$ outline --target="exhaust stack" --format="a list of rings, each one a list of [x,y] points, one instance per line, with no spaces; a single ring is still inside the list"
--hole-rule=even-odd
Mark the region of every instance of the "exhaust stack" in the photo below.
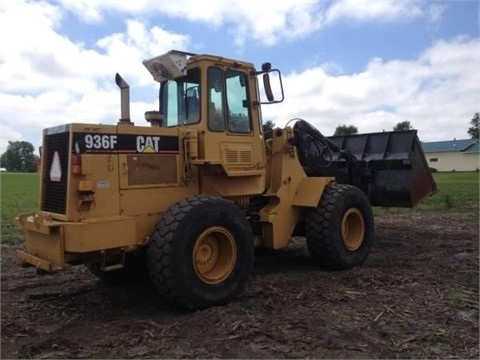
[[[118,125],[133,125],[130,119],[130,109],[129,90],[129,86],[127,82],[116,72],[115,80],[116,84],[121,90],[121,117],[119,120]]]

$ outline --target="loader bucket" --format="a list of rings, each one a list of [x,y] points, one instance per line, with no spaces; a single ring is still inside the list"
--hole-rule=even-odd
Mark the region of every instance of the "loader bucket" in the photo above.
[[[308,176],[334,176],[339,183],[354,185],[362,190],[368,197],[372,206],[397,207],[414,207],[426,197],[436,192],[437,186],[432,176],[415,130],[387,132],[340,136],[325,137],[314,127],[304,120],[300,120],[295,123],[293,130],[295,135],[291,142],[298,148],[300,162]]]
[[[395,207],[414,207],[426,197],[437,191],[437,186],[432,176],[419,141],[416,130],[399,131],[329,137],[328,139],[344,151],[348,150],[357,160],[357,173],[364,177],[361,186],[368,196],[372,206]],[[336,175],[349,182],[345,176],[345,171],[341,171],[347,161],[339,152],[331,157],[331,163],[338,173]]]

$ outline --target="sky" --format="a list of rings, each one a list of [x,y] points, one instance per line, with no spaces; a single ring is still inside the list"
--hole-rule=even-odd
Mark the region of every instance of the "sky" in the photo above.
[[[325,135],[332,135],[338,125],[355,125],[361,133],[389,131],[400,121],[409,121],[422,141],[436,141],[468,138],[469,121],[480,108],[480,12],[478,0],[281,0],[274,1],[222,0],[59,0],[53,1],[1,0],[0,8],[0,153],[4,152],[9,141],[30,141],[38,150],[44,128],[72,122],[116,124],[120,116],[120,96],[114,78],[117,71],[130,84],[131,117],[135,125],[148,126],[143,112],[157,108],[158,86],[141,62],[173,49],[196,53],[213,54],[251,62],[259,69],[266,60],[281,71],[286,100],[279,104],[265,105],[262,109],[264,121],[270,120],[281,127],[294,118],[302,118],[316,127]]]

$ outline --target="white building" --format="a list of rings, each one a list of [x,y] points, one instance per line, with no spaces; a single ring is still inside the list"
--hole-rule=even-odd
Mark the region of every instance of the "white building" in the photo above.
[[[480,168],[480,149],[479,140],[471,139],[453,139],[455,140],[447,141],[423,142],[421,144],[428,164],[430,168],[434,168],[440,171],[478,171]]]

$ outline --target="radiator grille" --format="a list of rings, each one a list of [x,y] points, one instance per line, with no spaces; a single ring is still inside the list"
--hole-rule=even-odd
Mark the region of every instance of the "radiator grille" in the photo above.
[[[253,161],[253,157],[252,150],[250,149],[225,149],[225,156],[226,162],[230,164],[239,163],[250,163]]]
[[[251,163],[253,160],[252,151],[250,150],[241,150],[239,153],[239,158],[240,162],[245,163]]]
[[[69,132],[44,135],[44,142],[42,152],[43,163],[42,184],[42,189],[41,210],[61,214],[66,214],[67,189],[69,149]],[[50,181],[50,174],[55,152],[57,152],[60,160],[61,176],[60,181]]]

